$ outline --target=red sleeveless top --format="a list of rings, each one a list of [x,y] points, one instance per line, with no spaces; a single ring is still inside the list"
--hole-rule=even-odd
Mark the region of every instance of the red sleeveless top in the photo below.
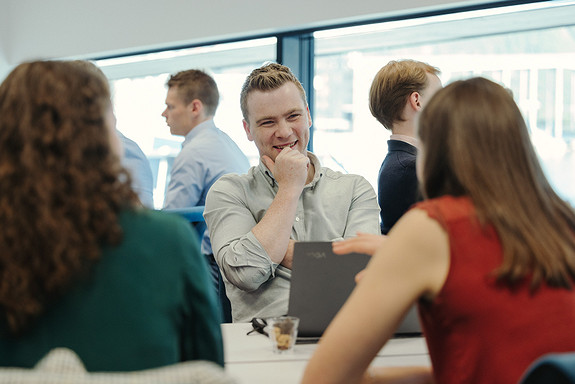
[[[512,289],[497,284],[491,273],[502,264],[502,249],[498,236],[493,227],[481,228],[477,220],[472,202],[466,197],[446,196],[418,203],[415,207],[425,210],[431,218],[438,221],[448,234],[450,249],[450,268],[444,286],[433,302],[419,302],[419,311],[433,366],[436,382],[441,384],[482,383],[517,383],[528,366],[537,358],[546,353],[575,351],[575,290],[553,288],[543,285],[532,295],[529,290],[528,283]]]

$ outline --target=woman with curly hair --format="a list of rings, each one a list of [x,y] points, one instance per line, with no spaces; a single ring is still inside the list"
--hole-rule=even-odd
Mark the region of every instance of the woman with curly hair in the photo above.
[[[115,126],[107,80],[95,66],[87,62],[37,61],[18,65],[0,86],[0,366],[31,367],[54,347],[67,347],[76,352],[89,371],[124,371],[145,369],[194,359],[211,360],[223,366],[223,349],[215,294],[210,289],[207,267],[200,254],[197,239],[189,224],[179,217],[142,208],[130,185],[130,177],[120,164],[120,145],[114,130]]]

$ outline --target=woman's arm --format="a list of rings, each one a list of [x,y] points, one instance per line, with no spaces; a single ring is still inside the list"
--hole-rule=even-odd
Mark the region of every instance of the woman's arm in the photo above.
[[[433,298],[443,285],[448,272],[449,262],[449,248],[447,235],[437,222],[429,218],[425,212],[416,209],[408,212],[395,226],[373,256],[362,279],[326,331],[305,371],[303,383],[360,383],[370,363],[394,332],[413,303],[421,297]],[[365,244],[356,240],[356,245],[348,251],[360,251]]]
[[[405,367],[371,367],[365,374],[361,384],[376,384],[380,383],[391,384],[435,384],[431,367],[421,366],[407,366]]]

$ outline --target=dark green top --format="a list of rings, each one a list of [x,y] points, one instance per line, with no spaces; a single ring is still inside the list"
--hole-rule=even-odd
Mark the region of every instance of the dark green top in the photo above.
[[[125,235],[120,246],[104,248],[102,256],[87,279],[78,284],[55,303],[22,335],[16,338],[10,335],[4,321],[0,322],[0,366],[31,367],[54,347],[67,347],[76,352],[89,371],[125,371],[146,369],[196,359],[213,361],[223,366],[223,347],[215,294],[210,281],[206,263],[199,251],[198,239],[188,222],[177,216],[157,211],[141,210],[121,213],[120,220]]]

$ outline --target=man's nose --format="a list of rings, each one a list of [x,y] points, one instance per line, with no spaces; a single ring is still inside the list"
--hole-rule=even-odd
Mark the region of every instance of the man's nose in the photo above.
[[[278,124],[278,126],[276,132],[276,136],[279,137],[286,137],[290,136],[292,132],[292,128],[291,127],[287,121],[281,120]]]

